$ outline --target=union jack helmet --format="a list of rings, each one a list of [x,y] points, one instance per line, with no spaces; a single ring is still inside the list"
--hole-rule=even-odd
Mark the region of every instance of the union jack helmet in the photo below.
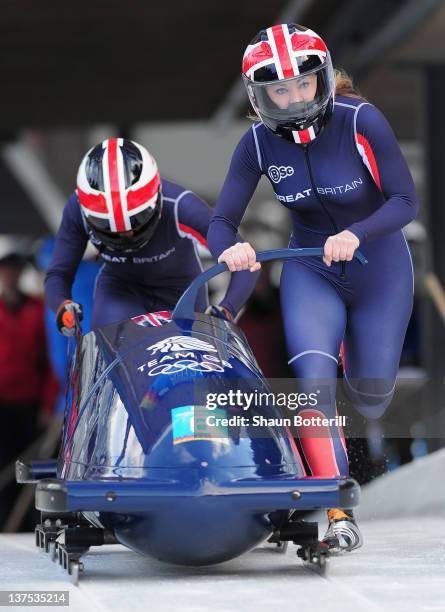
[[[315,139],[332,115],[335,91],[335,77],[329,52],[322,38],[312,30],[297,24],[291,23],[275,25],[260,31],[247,47],[243,57],[242,72],[250,101],[257,114],[265,125],[276,134],[298,144],[305,144]]]
[[[162,207],[162,197],[160,177],[156,162],[144,147],[130,140],[119,138],[110,138],[90,149],[81,162],[77,177],[77,193],[82,211],[95,239],[106,247],[118,251],[134,251],[139,249],[149,241],[154,233],[160,218]]]

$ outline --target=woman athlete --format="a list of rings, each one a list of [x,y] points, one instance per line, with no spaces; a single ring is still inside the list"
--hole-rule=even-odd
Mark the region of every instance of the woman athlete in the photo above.
[[[45,279],[46,300],[56,313],[56,321],[60,332],[68,336],[75,333],[75,312],[82,318],[82,306],[72,301],[71,290],[75,274],[89,239],[98,250],[104,265],[97,275],[92,318],[92,329],[149,312],[171,310],[190,283],[202,270],[195,243],[207,246],[206,235],[212,211],[208,205],[190,191],[160,177],[155,160],[144,147],[129,140],[110,138],[92,148],[85,156],[78,171],[77,188],[64,208],[62,222],[57,234],[53,258]],[[226,294],[219,306],[209,306],[206,291],[201,292],[196,307],[200,312],[206,309],[213,315],[233,319],[253,289],[256,278],[248,272],[233,274]]]
[[[237,230],[261,175],[268,177],[278,201],[290,210],[292,227],[290,247],[324,247],[324,257],[286,262],[283,267],[280,286],[282,310],[290,364],[303,387],[316,378],[319,392],[317,408],[299,412],[304,417],[336,417],[335,388],[339,350],[343,341],[345,357],[344,372],[346,391],[358,411],[367,418],[376,419],[382,415],[392,398],[404,338],[413,303],[413,275],[411,257],[401,229],[417,215],[418,203],[412,179],[390,126],[380,112],[356,93],[350,80],[333,69],[328,49],[322,39],[311,30],[297,24],[280,24],[260,31],[245,51],[242,71],[249,98],[259,120],[248,131],[237,146],[209,228],[208,241],[213,255],[226,263],[231,271],[259,270],[255,252],[250,243],[236,244]],[[299,430],[300,442],[313,476],[327,477],[348,474],[348,462],[344,437],[336,425]],[[362,545],[362,537],[351,512],[333,508],[328,511],[329,526],[324,539],[332,550],[351,550]],[[370,262],[364,268],[352,257],[358,246]]]

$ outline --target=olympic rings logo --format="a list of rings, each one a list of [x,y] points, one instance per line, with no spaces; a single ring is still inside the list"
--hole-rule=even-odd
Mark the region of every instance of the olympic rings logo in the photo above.
[[[216,363],[203,361],[199,362],[189,359],[185,359],[174,362],[176,363],[162,363],[157,365],[148,371],[148,376],[156,376],[162,374],[176,374],[187,369],[196,372],[224,372],[224,367]]]
[[[294,168],[290,166],[279,166],[271,165],[268,169],[268,173],[271,180],[275,183],[279,183],[282,179],[294,175]]]

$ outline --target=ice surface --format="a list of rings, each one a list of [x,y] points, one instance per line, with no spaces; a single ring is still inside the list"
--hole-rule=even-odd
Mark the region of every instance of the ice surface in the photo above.
[[[235,560],[207,568],[188,568],[165,565],[132,552],[119,545],[94,548],[84,557],[85,570],[77,587],[71,585],[65,572],[34,546],[34,537],[30,534],[0,535],[0,590],[70,590],[70,611],[157,611],[177,610],[186,612],[211,611],[268,611],[289,609],[310,612],[389,611],[394,612],[441,611],[445,610],[445,520],[428,516],[426,520],[405,518],[400,520],[361,522],[365,545],[362,549],[330,559],[326,578],[304,567],[295,554],[297,548],[291,544],[284,555],[269,548],[259,548]]]

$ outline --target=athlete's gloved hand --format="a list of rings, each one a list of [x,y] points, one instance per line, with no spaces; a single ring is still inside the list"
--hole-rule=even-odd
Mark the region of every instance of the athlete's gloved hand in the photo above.
[[[229,310],[225,307],[221,305],[211,305],[206,308],[205,313],[218,318],[232,322],[234,318]]]
[[[324,246],[324,254],[323,261],[327,266],[331,266],[332,261],[338,262],[339,261],[351,261],[354,255],[355,250],[359,247],[360,241],[357,236],[348,230],[345,230],[328,238]]]
[[[231,272],[246,270],[253,272],[258,271],[261,267],[261,263],[256,261],[256,253],[252,246],[247,242],[242,243],[237,243],[224,251],[221,254],[218,259],[218,263],[225,262]]]
[[[59,307],[56,313],[56,322],[59,332],[65,336],[69,337],[75,335],[76,331],[80,331],[78,321],[83,320],[83,310],[82,305],[71,300],[65,300]]]

